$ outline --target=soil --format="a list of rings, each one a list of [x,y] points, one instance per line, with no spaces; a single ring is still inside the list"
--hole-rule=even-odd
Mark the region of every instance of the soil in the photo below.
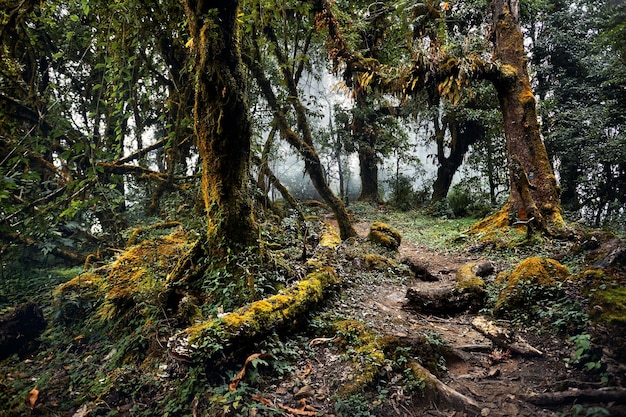
[[[380,337],[389,336],[408,338],[417,334],[436,334],[452,348],[453,355],[446,364],[447,370],[440,378],[446,385],[478,403],[478,410],[454,409],[414,394],[404,392],[401,385],[393,387],[384,402],[369,415],[396,416],[534,416],[579,415],[575,414],[557,414],[570,409],[571,405],[562,405],[557,409],[547,409],[536,406],[525,400],[529,395],[576,387],[581,388],[598,386],[581,371],[569,365],[564,359],[570,356],[572,349],[563,339],[549,333],[526,332],[516,328],[516,333],[542,352],[540,357],[523,357],[499,348],[470,325],[476,314],[461,314],[449,317],[442,317],[420,314],[407,308],[406,290],[410,287],[442,287],[450,285],[454,280],[455,271],[463,264],[481,259],[479,255],[464,254],[456,255],[438,253],[416,243],[403,241],[396,258],[409,258],[425,267],[439,279],[433,282],[410,279],[403,282],[371,281],[356,280],[342,290],[342,297],[330,307],[332,314],[365,323]],[[270,400],[307,415],[334,415],[332,395],[354,379],[361,372],[347,358],[338,345],[337,339],[330,337],[310,339],[311,351],[299,361],[292,376],[268,387],[267,392],[275,391]],[[586,408],[587,412],[610,412],[612,416],[626,415],[626,409],[614,404],[596,404],[597,408]],[[361,222],[355,225],[362,238],[368,234],[370,223]],[[400,379],[399,375],[387,375],[388,380]]]

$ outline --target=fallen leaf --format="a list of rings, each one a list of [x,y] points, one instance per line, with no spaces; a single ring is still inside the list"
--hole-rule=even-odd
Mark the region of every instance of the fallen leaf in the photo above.
[[[31,408],[34,408],[38,398],[39,392],[38,390],[34,388],[28,394],[28,400]]]
[[[242,368],[229,385],[229,391],[235,391],[239,383],[245,375],[247,365],[254,360],[260,358],[266,357],[269,355],[267,354],[256,353],[249,356],[246,360]]]

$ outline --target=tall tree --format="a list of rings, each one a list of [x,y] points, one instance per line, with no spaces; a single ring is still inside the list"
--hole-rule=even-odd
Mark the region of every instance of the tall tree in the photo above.
[[[251,131],[246,84],[242,64],[238,39],[238,27],[237,14],[240,3],[236,0],[223,1],[183,0],[191,41],[191,46],[194,56],[195,84],[194,127],[202,164],[202,187],[207,215],[209,247],[218,243],[210,240],[225,240],[223,249],[253,245],[258,235],[247,187],[249,175],[248,170],[250,161]]]
[[[565,226],[561,213],[558,185],[540,133],[536,107],[536,101],[531,89],[527,65],[527,57],[524,47],[524,41],[520,27],[519,14],[519,2],[515,0],[491,0],[491,8],[494,27],[494,58],[502,64],[502,75],[494,81],[503,114],[510,182],[509,213],[511,219],[529,220],[533,217],[539,229],[550,234],[558,234],[564,231]]]

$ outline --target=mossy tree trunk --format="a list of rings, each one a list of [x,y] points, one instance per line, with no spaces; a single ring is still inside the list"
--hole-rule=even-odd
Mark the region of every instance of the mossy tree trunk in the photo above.
[[[247,192],[248,175],[251,141],[251,130],[245,81],[238,40],[237,10],[240,3],[236,0],[217,1],[183,0],[191,38],[191,48],[194,55],[195,83],[194,128],[202,161],[202,188],[208,221],[207,235],[210,248],[220,241],[228,247],[244,247],[255,244],[258,230],[252,214],[252,204]]]
[[[507,154],[509,165],[511,190],[508,204],[510,221],[534,219],[537,228],[547,234],[560,234],[565,228],[561,213],[559,190],[540,132],[537,116],[535,99],[531,90],[527,67],[527,59],[519,23],[519,4],[517,0],[492,0],[491,5],[494,25],[495,47],[495,57],[502,65],[503,76],[494,82],[497,91],[504,120]]]

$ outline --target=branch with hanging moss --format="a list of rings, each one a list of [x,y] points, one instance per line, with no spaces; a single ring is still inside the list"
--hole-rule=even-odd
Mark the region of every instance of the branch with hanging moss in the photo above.
[[[268,298],[251,303],[235,311],[187,328],[171,337],[168,343],[169,355],[184,361],[200,365],[214,361],[217,355],[236,351],[274,330],[287,327],[318,303],[322,301],[324,297],[339,281],[337,274],[332,268],[324,267],[308,274],[306,278]]]

